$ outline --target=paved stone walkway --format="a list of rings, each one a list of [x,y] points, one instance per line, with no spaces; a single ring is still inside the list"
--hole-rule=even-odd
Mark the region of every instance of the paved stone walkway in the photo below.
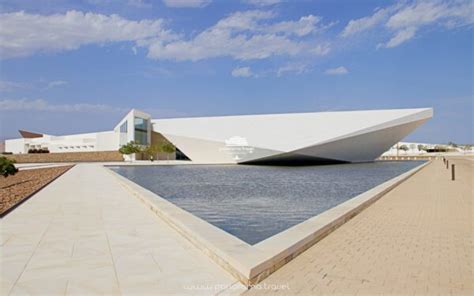
[[[245,295],[278,295],[305,295],[340,294],[374,295],[385,294],[410,295],[416,294],[433,295],[474,295],[473,284],[473,206],[474,160],[458,158],[449,161],[456,164],[457,181],[452,182],[450,178],[450,172],[444,168],[442,160],[435,161],[334,232],[260,283],[268,288],[283,287],[281,291],[256,289],[249,290]]]
[[[194,295],[201,294],[210,295],[218,293],[224,286],[233,285],[241,289],[220,291],[224,293],[242,291],[242,286],[234,279],[155,215],[118,183],[117,179],[99,165],[91,164],[79,164],[52,183],[1,220],[0,241],[1,295],[16,294],[32,294],[53,295],[76,294],[80,295],[101,294],[179,295],[186,294]]]

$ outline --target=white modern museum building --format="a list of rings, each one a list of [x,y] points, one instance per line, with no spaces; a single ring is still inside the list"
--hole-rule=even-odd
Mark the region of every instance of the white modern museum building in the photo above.
[[[276,164],[283,163],[314,163],[359,162],[372,161],[433,116],[433,110],[429,108],[413,109],[372,110],[254,115],[161,119],[152,119],[148,113],[133,109],[110,131],[93,133],[57,136],[24,131],[20,131],[23,137],[5,141],[5,151],[15,153],[27,153],[32,149],[47,149],[50,153],[88,151],[116,151],[123,145],[131,141],[144,146],[152,145],[163,140],[171,142],[179,152],[195,163],[219,164],[234,163]]]

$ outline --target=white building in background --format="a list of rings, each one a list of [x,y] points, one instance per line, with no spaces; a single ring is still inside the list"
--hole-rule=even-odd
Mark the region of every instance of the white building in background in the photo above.
[[[407,155],[410,156],[414,156],[421,155],[429,153],[440,153],[438,152],[447,153],[453,153],[470,154],[474,153],[473,146],[469,145],[458,145],[454,146],[449,144],[435,144],[429,143],[407,142],[399,142],[394,145],[388,150],[381,155],[384,156],[403,156]]]
[[[426,150],[431,150],[441,145],[435,144],[426,143],[410,142],[398,142],[385,152],[381,155],[384,156],[391,156],[416,155],[420,155],[428,153]],[[406,146],[407,150],[402,149]]]
[[[136,110],[130,111],[112,131],[59,137],[39,134],[35,136],[6,141],[6,151],[17,153],[27,153],[31,147],[48,149],[52,152],[93,151],[103,151],[116,150],[122,145],[132,140],[142,145],[154,144],[157,139],[164,137],[195,163],[210,163],[214,164],[235,163],[320,163],[372,161],[433,116],[432,108],[422,109],[406,109],[302,113],[211,117],[164,119],[152,120],[149,114]]]
[[[22,138],[7,140],[5,142],[5,151],[17,154],[28,153],[31,149],[42,150],[47,150],[52,153],[65,152],[80,152],[103,151],[116,151],[123,145],[130,141],[135,141],[142,145],[149,145],[151,138],[151,130],[150,115],[141,111],[133,109],[122,119],[112,131],[58,136],[36,133],[20,130]]]

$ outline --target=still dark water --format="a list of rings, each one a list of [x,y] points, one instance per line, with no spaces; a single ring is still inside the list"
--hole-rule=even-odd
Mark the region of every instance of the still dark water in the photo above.
[[[341,203],[423,163],[422,161],[379,162],[359,164],[349,164],[318,166],[298,166],[294,167],[274,166],[220,165],[139,166],[116,166],[108,167],[123,176],[157,194],[180,207],[250,244],[255,244],[282,231]]]

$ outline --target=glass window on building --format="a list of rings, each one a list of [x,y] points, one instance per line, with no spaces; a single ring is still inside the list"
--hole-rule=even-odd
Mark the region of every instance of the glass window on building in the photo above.
[[[127,123],[129,122],[125,121],[120,127],[120,132],[123,133],[127,133],[128,131],[128,125]]]
[[[135,117],[134,120],[134,130],[135,128],[134,134],[135,142],[140,145],[148,145],[148,120],[139,117]]]
[[[137,129],[147,131],[148,127],[148,120],[139,117],[135,117],[134,119],[134,123],[135,129]]]
[[[138,130],[136,130],[135,133],[135,142],[140,145],[148,145],[147,132],[142,131]]]

